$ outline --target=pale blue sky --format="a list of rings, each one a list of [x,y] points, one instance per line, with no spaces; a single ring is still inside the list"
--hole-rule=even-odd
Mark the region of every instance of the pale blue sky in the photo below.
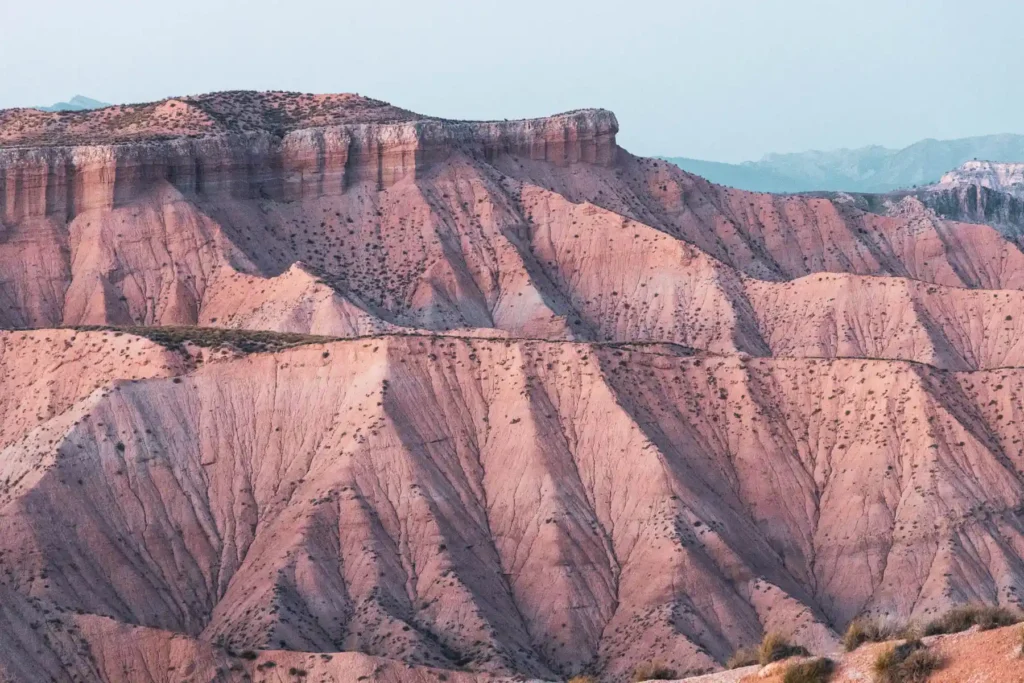
[[[1024,92],[1019,83],[1024,3],[1014,0],[688,0],[666,1],[450,0],[445,2],[361,0],[0,0],[0,107],[46,104],[80,94],[112,102],[148,101],[166,96],[227,89],[280,89],[322,92],[358,92],[427,114],[459,118],[519,118],[590,106],[610,108],[620,117],[620,143],[635,153],[686,156],[730,161],[757,158],[764,153],[878,144],[901,146],[926,137],[946,138],[1000,132],[1024,132]]]

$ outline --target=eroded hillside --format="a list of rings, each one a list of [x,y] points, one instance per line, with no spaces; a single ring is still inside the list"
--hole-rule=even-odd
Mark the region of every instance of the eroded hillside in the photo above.
[[[614,115],[594,109],[529,121],[454,122],[424,117],[355,96],[226,93],[73,115],[6,111],[0,121],[0,339],[0,677],[15,680],[366,680],[483,680],[491,676],[558,680],[583,671],[620,682],[643,662],[664,661],[682,675],[709,672],[768,631],[783,631],[814,652],[830,652],[849,620],[863,614],[925,619],[966,601],[1018,605],[1024,592],[1024,437],[1021,433],[1024,254],[1004,229],[946,220],[907,200],[884,209],[857,198],[785,197],[731,191],[617,147]]]
[[[1024,375],[1017,371],[954,374],[895,361],[742,359],[653,348],[399,335],[223,358],[182,375],[117,383],[34,428],[24,428],[2,454],[3,585],[66,612],[95,614],[243,650],[356,651],[409,663],[551,678],[598,664],[611,677],[651,658],[667,661],[682,671],[710,670],[770,626],[785,626],[815,650],[834,645],[835,627],[864,611],[926,618],[959,601],[1016,602],[1024,583],[1024,488],[1019,409]],[[110,332],[82,333],[98,350],[121,339]]]

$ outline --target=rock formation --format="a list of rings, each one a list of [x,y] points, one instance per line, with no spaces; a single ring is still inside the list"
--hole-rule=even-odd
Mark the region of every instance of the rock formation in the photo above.
[[[976,185],[1011,194],[1020,197],[1024,196],[1024,163],[1001,163],[986,161],[969,161],[954,170],[943,175],[937,185],[941,187],[953,187],[965,185]]]
[[[585,671],[619,682],[642,662],[663,660],[683,675],[709,672],[768,630],[783,631],[814,651],[828,651],[850,619],[865,613],[924,619],[964,601],[1018,605],[1024,592],[1024,348],[1024,252],[1000,229],[944,219],[912,196],[893,201],[860,197],[779,197],[726,189],[618,148],[614,115],[593,109],[538,120],[476,123],[435,120],[357,96],[228,93],[80,113],[0,112],[0,327],[0,481],[0,677],[15,680],[239,680],[315,676],[328,680],[475,680],[521,676],[555,680]]]

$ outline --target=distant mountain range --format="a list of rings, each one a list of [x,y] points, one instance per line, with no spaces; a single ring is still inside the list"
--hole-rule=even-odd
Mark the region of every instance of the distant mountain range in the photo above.
[[[1024,135],[1000,134],[950,140],[926,139],[902,149],[891,149],[879,146],[838,150],[766,155],[761,161],[732,164],[678,157],[663,157],[685,170],[717,183],[745,190],[782,193],[813,191],[885,192],[935,183],[948,171],[972,160],[979,159],[997,162],[1024,162]]]
[[[49,106],[34,107],[38,110],[51,112],[68,111],[83,111],[103,108],[112,105],[94,99],[79,95],[76,95],[68,101],[58,102]]]

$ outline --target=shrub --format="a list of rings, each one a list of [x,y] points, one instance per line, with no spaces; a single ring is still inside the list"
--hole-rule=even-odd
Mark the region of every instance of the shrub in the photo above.
[[[941,667],[941,661],[938,656],[926,648],[920,640],[914,639],[901,644],[887,648],[876,657],[873,667],[877,683],[925,683],[931,673]]]
[[[659,662],[651,662],[637,665],[634,670],[631,679],[635,683],[650,680],[672,680],[678,678],[676,672]]]
[[[982,631],[1011,625],[1021,622],[1021,614],[1004,607],[977,605],[966,605],[951,610],[939,618],[926,625],[924,635],[946,634],[960,632],[977,625]]]
[[[830,659],[821,657],[797,663],[787,669],[783,677],[783,683],[825,683],[830,680],[835,667]]]
[[[906,626],[901,626],[886,621],[861,617],[853,620],[849,625],[844,635],[843,641],[844,649],[848,652],[855,650],[861,645],[868,642],[881,642],[910,637],[910,628]]]
[[[775,632],[769,632],[764,637],[758,649],[758,663],[763,666],[776,661],[799,655],[808,655],[809,653],[805,648],[791,644],[786,638]]]
[[[727,668],[734,669],[753,665],[759,663],[759,654],[756,648],[749,647],[747,648],[741,648],[735,651],[726,664]]]

